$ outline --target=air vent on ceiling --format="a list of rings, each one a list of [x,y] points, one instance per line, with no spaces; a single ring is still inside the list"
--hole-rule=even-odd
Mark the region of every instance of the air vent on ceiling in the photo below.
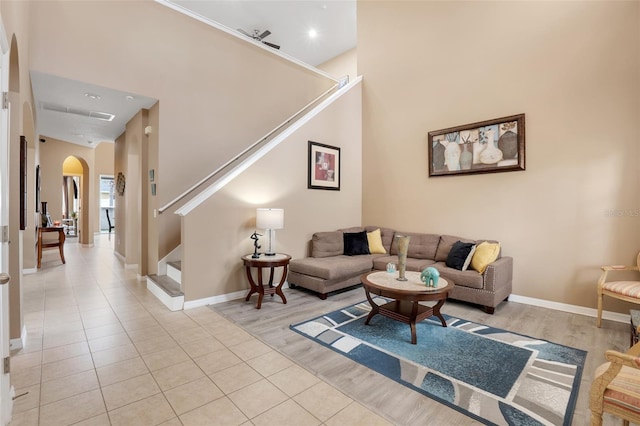
[[[48,102],[41,102],[40,107],[45,110],[54,111],[64,113],[72,114],[97,119],[105,121],[112,121],[115,117],[115,115],[109,113],[92,111],[71,107]]]

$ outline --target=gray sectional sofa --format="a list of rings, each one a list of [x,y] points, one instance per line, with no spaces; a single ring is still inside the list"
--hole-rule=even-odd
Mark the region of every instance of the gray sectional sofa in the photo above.
[[[310,243],[309,257],[290,260],[288,280],[290,288],[302,287],[318,293],[321,299],[326,299],[328,293],[360,284],[361,275],[372,270],[385,270],[388,263],[398,263],[397,250],[394,240],[395,231],[388,228],[368,226],[338,230],[330,232],[318,232],[314,234]],[[410,271],[420,271],[430,265],[439,270],[441,276],[455,284],[448,298],[464,301],[483,306],[486,312],[492,314],[495,308],[512,293],[513,258],[499,255],[494,262],[488,265],[482,274],[470,268],[464,271],[447,267],[445,262],[454,243],[458,241],[465,243],[479,243],[486,240],[474,240],[447,235],[405,232],[397,232],[401,235],[410,235],[410,239],[406,267]],[[343,234],[366,231],[370,232],[380,228],[382,244],[387,254],[369,254],[349,256],[344,254]]]

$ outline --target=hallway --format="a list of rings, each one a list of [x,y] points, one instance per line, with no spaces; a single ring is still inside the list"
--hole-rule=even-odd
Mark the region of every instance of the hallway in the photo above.
[[[126,270],[113,253],[113,242],[107,233],[95,236],[95,247],[83,248],[72,238],[65,245],[66,265],[62,265],[56,249],[43,252],[42,267],[37,273],[23,277],[23,307],[26,342],[23,349],[11,351],[11,380],[19,397],[14,401],[13,420],[9,425],[168,425],[380,425],[390,424],[207,307],[172,313],[146,290],[146,283],[137,280],[135,270]]]

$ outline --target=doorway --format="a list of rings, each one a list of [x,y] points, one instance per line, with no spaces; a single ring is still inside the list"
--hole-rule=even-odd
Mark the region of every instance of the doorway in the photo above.
[[[62,226],[67,237],[78,237],[78,215],[77,213],[80,209],[81,204],[79,196],[80,190],[81,176],[75,175],[63,175],[62,190]]]
[[[115,204],[115,183],[113,175],[100,175],[99,213],[99,229],[101,233],[111,233],[115,226],[114,220]]]

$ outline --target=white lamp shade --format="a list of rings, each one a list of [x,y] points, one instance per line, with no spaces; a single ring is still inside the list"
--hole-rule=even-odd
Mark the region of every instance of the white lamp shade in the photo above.
[[[284,209],[258,208],[257,211],[256,228],[261,229],[283,229],[284,225]]]

